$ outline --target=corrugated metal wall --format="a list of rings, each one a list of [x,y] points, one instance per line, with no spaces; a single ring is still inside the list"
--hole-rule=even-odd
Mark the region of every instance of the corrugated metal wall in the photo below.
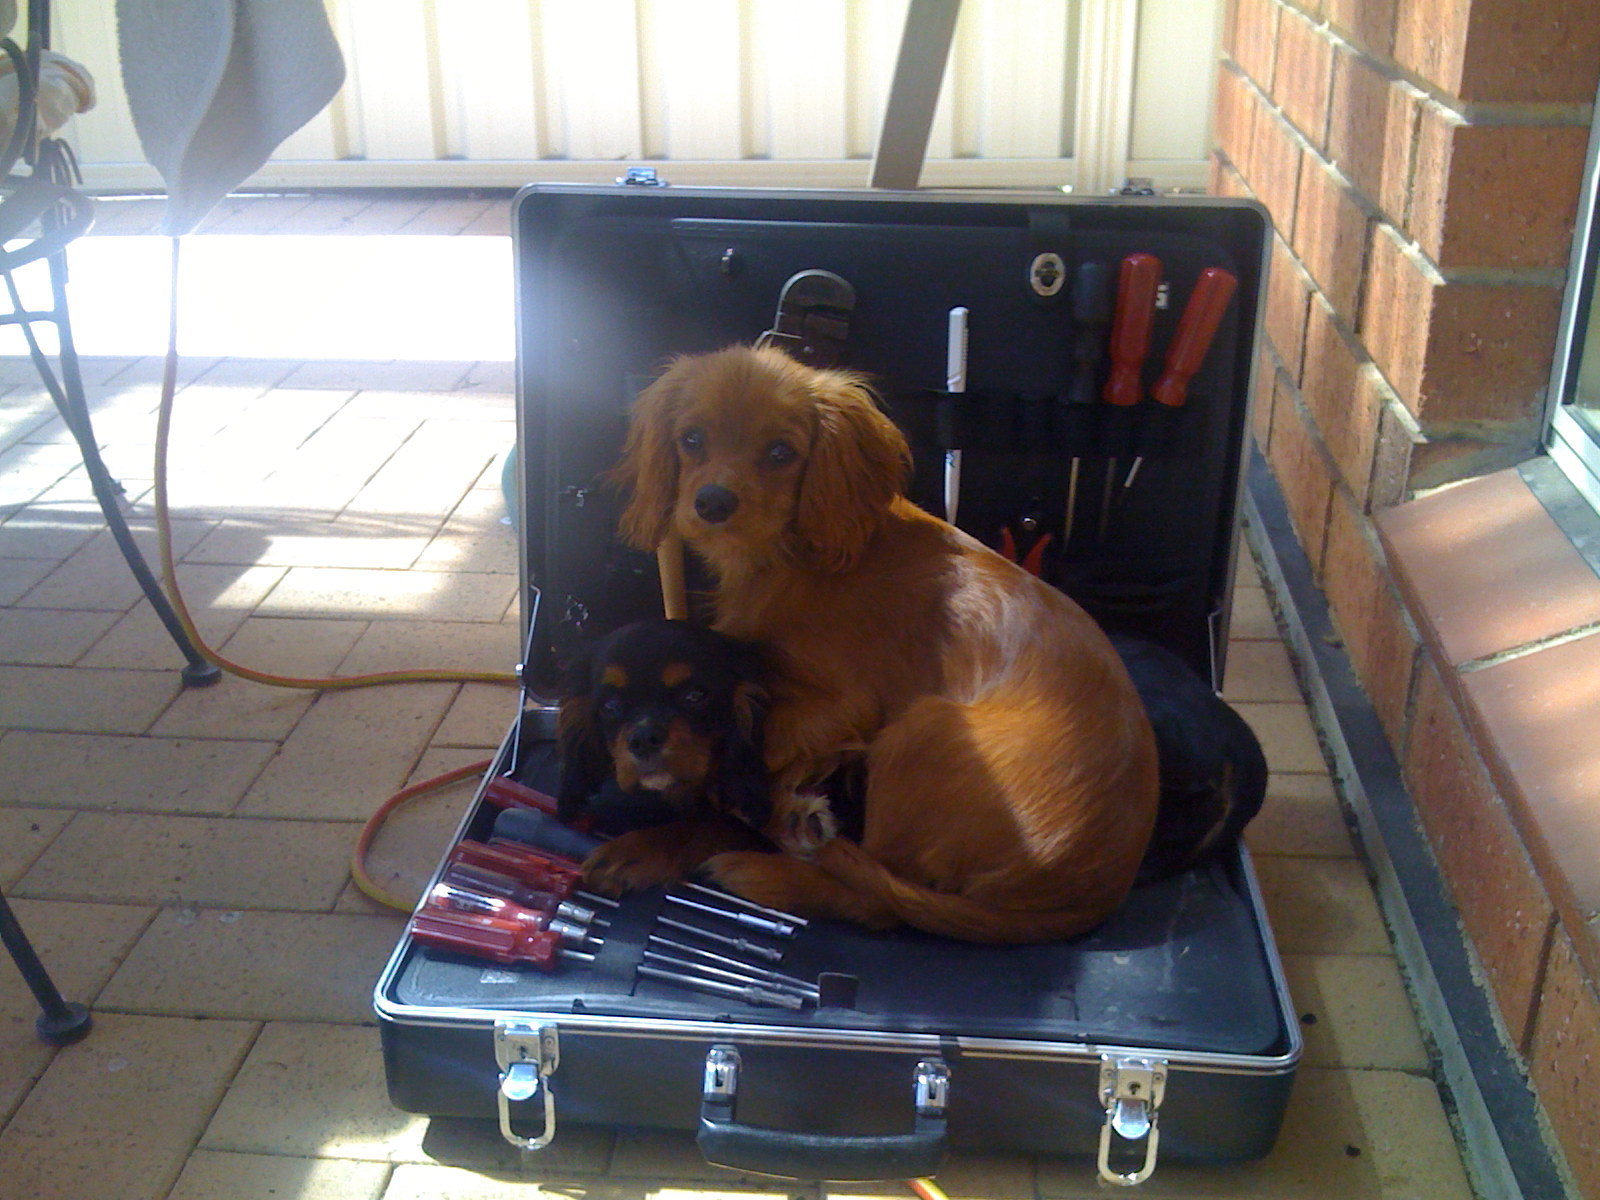
[[[350,72],[346,86],[328,109],[285,143],[252,184],[260,187],[405,186],[514,186],[535,179],[610,180],[626,165],[649,164],[682,183],[862,185],[866,180],[909,0],[326,0]],[[1162,186],[1204,186],[1220,0],[965,0],[930,143],[923,185],[1066,185],[1100,191],[1129,175],[1152,176]],[[90,189],[159,188],[159,177],[142,159],[117,66],[114,0],[56,0],[53,45],[88,66],[100,84],[100,104],[68,127]]]

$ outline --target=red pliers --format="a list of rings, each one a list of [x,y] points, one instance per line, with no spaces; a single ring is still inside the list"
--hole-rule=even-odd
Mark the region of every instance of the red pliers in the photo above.
[[[1045,532],[1037,537],[1024,555],[1019,557],[1018,545],[1009,525],[1002,527],[1000,552],[1007,560],[1020,565],[1031,575],[1040,576],[1042,568],[1042,556],[1045,549],[1052,540],[1052,534]]]

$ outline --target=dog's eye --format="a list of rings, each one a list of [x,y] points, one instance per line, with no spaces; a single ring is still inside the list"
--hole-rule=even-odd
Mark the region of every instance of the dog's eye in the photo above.
[[[625,704],[619,696],[613,695],[601,703],[599,711],[602,717],[611,720],[617,720],[625,714]]]
[[[791,463],[798,457],[798,453],[789,443],[782,441],[777,441],[768,447],[766,454],[767,460],[771,465],[781,467]]]
[[[703,431],[697,428],[692,428],[683,432],[679,437],[679,444],[684,451],[693,454],[701,452],[704,448],[705,439]]]
[[[709,694],[704,688],[696,687],[689,687],[680,694],[680,702],[687,707],[696,708],[703,706],[709,698]]]

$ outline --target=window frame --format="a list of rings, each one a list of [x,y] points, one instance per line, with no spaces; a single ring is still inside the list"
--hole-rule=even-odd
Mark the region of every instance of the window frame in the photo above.
[[[1579,375],[1591,323],[1600,328],[1600,318],[1591,317],[1600,298],[1600,209],[1600,92],[1591,116],[1591,131],[1585,166],[1547,399],[1545,446],[1549,456],[1595,509],[1600,512],[1600,410],[1587,424],[1574,414]],[[1586,347],[1591,354],[1600,355],[1600,345]]]

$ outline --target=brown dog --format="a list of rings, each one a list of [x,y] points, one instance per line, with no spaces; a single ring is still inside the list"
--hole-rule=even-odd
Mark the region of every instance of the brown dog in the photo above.
[[[1074,602],[962,532],[912,505],[903,494],[911,460],[907,443],[856,375],[803,367],[776,350],[737,348],[678,360],[636,401],[618,479],[630,494],[621,533],[638,548],[654,548],[674,530],[716,573],[716,628],[767,647],[771,672],[765,755],[774,786],[773,840],[794,853],[729,852],[712,857],[705,867],[718,882],[754,900],[791,911],[884,927],[903,922],[931,932],[978,942],[1024,942],[1069,936],[1092,927],[1118,907],[1132,883],[1152,828],[1158,796],[1156,748],[1140,699],[1108,639]],[[863,839],[828,838],[824,802],[810,791],[844,762],[864,758],[867,774]]]

